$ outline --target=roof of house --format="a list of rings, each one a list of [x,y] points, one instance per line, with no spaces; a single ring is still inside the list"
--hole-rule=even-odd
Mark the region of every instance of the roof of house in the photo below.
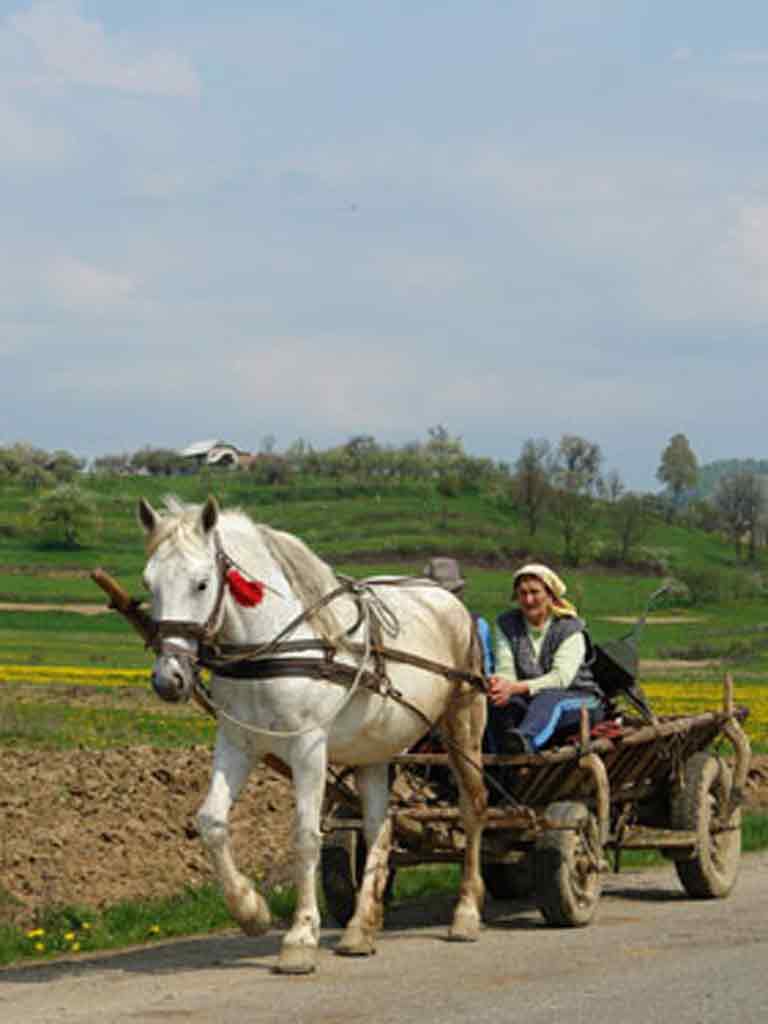
[[[180,450],[179,455],[183,457],[190,457],[206,455],[212,448],[219,446],[222,442],[214,439],[195,442]]]

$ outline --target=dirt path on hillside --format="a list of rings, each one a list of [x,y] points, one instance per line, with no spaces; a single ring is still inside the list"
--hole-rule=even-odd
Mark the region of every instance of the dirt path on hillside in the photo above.
[[[96,615],[111,612],[110,608],[105,605],[89,604],[85,603],[79,604],[69,603],[65,604],[20,602],[0,602],[0,611],[20,611],[24,612],[57,611],[71,612],[86,615]]]

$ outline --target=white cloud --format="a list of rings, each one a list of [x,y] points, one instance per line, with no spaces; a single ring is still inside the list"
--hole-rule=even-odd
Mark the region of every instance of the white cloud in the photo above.
[[[159,49],[140,54],[128,39],[119,35],[109,36],[99,22],[87,20],[78,13],[76,7],[59,3],[41,2],[8,17],[8,24],[35,52],[45,67],[58,78],[69,83],[107,88],[129,93],[194,98],[200,95],[200,79],[187,59],[171,50]]]
[[[72,141],[64,128],[51,123],[42,125],[22,111],[13,109],[10,105],[0,101],[0,137],[2,141],[0,152],[0,165],[9,164],[54,164],[67,159],[72,154]]]
[[[726,53],[723,60],[724,63],[742,67],[768,64],[768,50],[739,50]]]
[[[70,258],[57,261],[49,269],[47,276],[48,290],[53,300],[71,312],[100,315],[121,308],[136,295],[137,283],[132,276],[107,270]]]

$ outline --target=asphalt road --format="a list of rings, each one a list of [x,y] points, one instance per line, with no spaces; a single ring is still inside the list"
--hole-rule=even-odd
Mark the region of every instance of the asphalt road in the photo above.
[[[571,1024],[647,1024],[652,1021],[692,1024],[768,1021],[768,854],[745,856],[735,892],[727,900],[693,901],[684,896],[672,868],[608,876],[595,923],[585,929],[558,930],[545,926],[537,911],[524,903],[488,904],[487,924],[478,943],[462,946],[444,941],[447,907],[441,904],[403,909],[391,916],[375,957],[364,960],[335,957],[331,951],[338,931],[325,930],[317,975],[292,979],[272,973],[281,935],[278,931],[255,941],[235,933],[165,944],[111,955],[0,971],[0,1020],[5,1024],[135,1024],[139,1022],[186,1022],[190,1024],[377,1024],[418,1021],[548,1024],[556,1021]]]

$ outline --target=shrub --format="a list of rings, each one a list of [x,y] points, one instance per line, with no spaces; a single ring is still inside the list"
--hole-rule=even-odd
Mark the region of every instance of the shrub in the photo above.
[[[70,549],[80,548],[85,538],[97,529],[98,518],[92,498],[74,484],[64,484],[39,498],[32,507],[32,520],[33,528],[43,546],[59,546]]]

